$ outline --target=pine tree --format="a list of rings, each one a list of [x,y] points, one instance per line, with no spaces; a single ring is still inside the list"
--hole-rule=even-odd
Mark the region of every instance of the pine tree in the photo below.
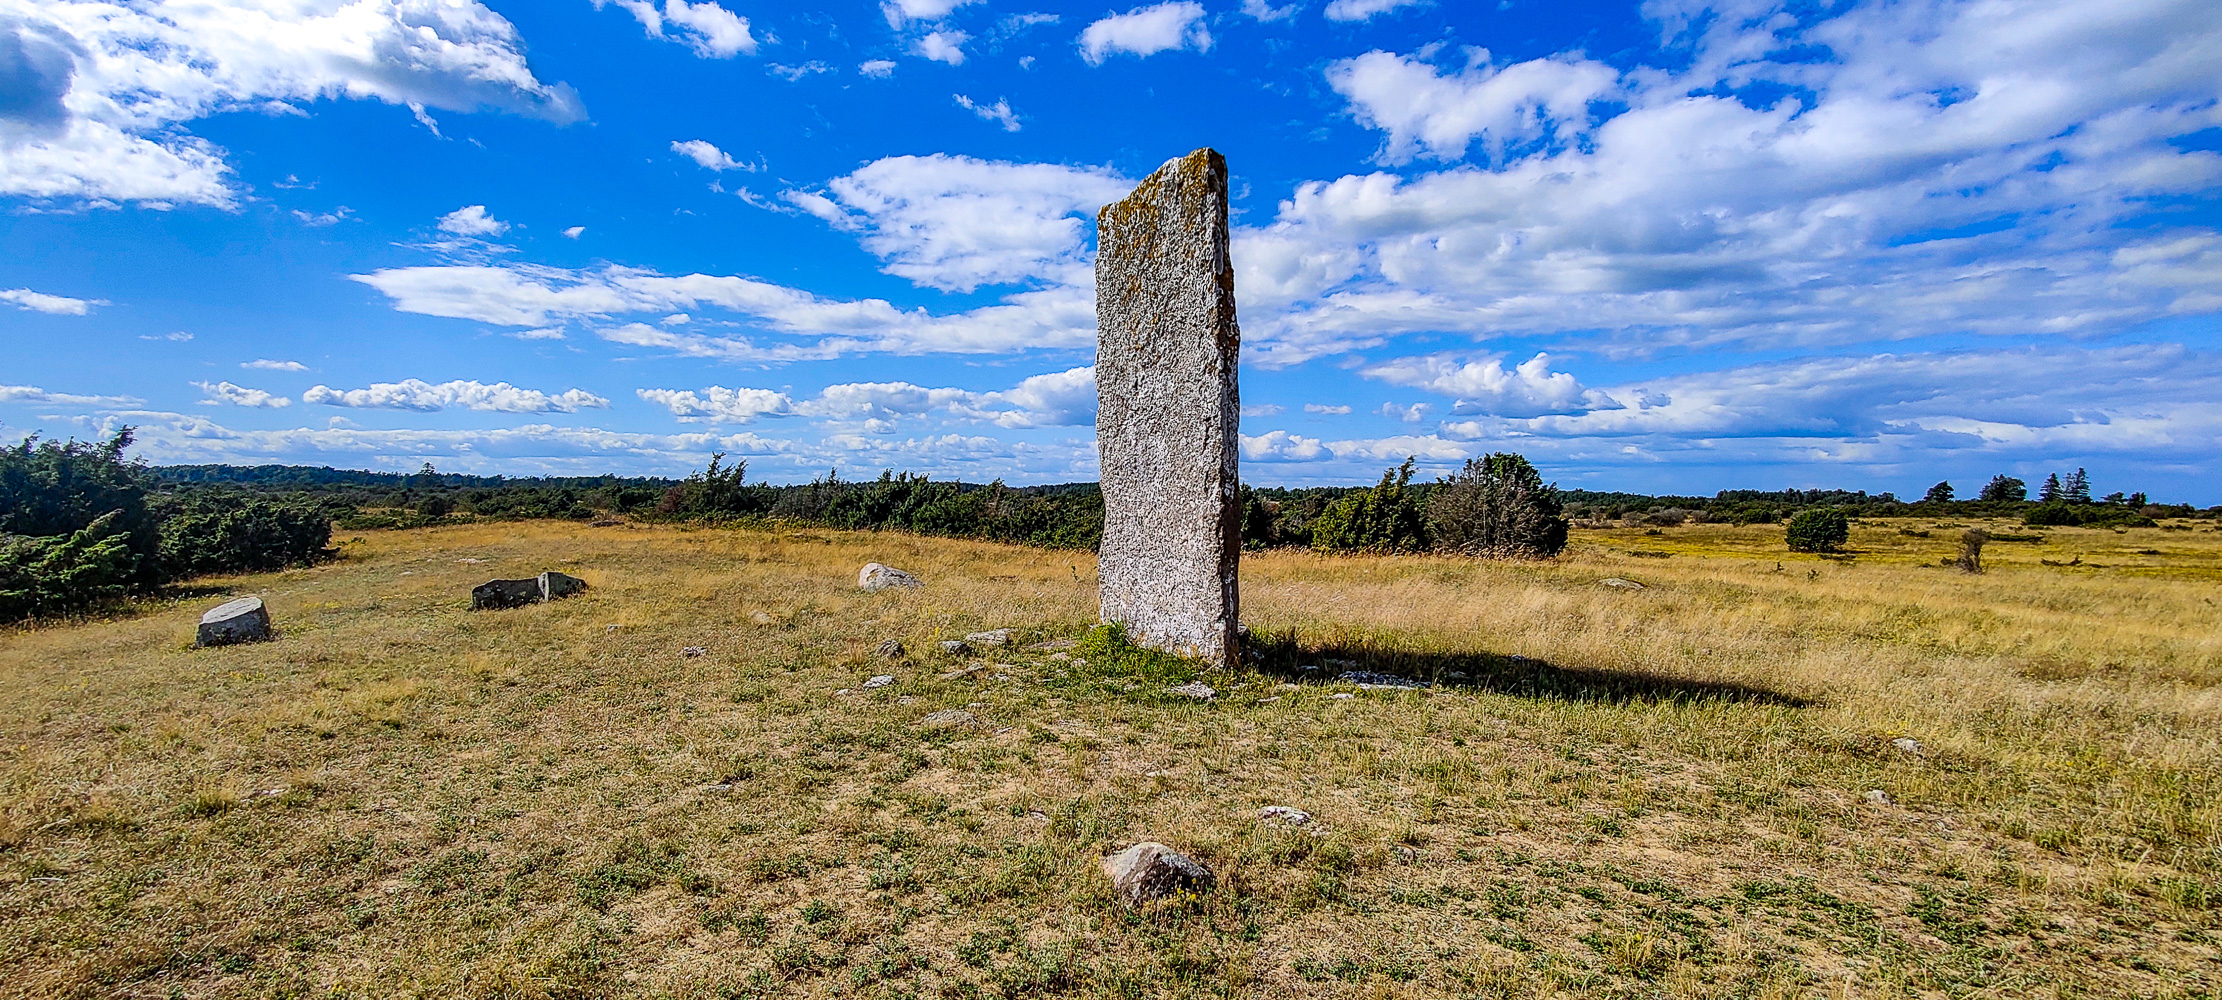
[[[2063,498],[2071,502],[2087,503],[2091,501],[2091,494],[2086,471],[2079,466],[2067,479],[2063,486]]]
[[[2050,473],[2040,489],[2038,499],[2040,503],[2054,502],[2063,498],[2063,487],[2059,475]]]
[[[1955,492],[1951,484],[1947,481],[1942,481],[1929,488],[1923,498],[1922,503],[1948,503],[1953,501]]]
[[[2027,485],[2020,479],[2000,474],[1994,476],[1980,492],[1978,500],[1989,502],[2020,502],[2027,499]]]

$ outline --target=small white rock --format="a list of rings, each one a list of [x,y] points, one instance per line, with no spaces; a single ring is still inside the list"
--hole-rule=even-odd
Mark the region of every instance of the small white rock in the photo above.
[[[1891,801],[1889,796],[1884,791],[1877,789],[1870,789],[1862,796],[1865,801],[1878,805],[1889,805]]]
[[[965,638],[966,642],[972,645],[982,647],[1000,647],[1009,643],[1011,634],[1010,629],[997,629],[968,634]]]
[[[682,655],[689,658],[705,656],[708,650],[704,647],[694,646],[687,646],[682,649]]]
[[[1893,746],[1899,750],[1911,754],[1921,754],[1925,748],[1920,742],[1909,737],[1900,737],[1891,741]]]
[[[895,678],[891,675],[874,675],[860,685],[863,690],[871,690],[894,684]]]
[[[1167,689],[1168,693],[1185,696],[1201,701],[1210,700],[1216,697],[1217,691],[1201,681],[1195,681],[1187,684],[1176,686]]]
[[[1272,821],[1276,820],[1293,825],[1302,826],[1312,822],[1312,816],[1308,812],[1292,807],[1275,805],[1265,807],[1259,811],[1259,820],[1264,821]]]

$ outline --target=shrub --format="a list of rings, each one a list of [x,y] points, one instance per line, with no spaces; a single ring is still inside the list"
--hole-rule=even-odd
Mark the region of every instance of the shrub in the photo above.
[[[1545,485],[1536,469],[1521,454],[1493,453],[1477,459],[1469,459],[1460,471],[1439,483],[1429,496],[1428,523],[1439,548],[1471,555],[1499,558],[1550,558],[1566,546],[1569,525],[1556,487]]]
[[[54,441],[27,437],[17,445],[0,450],[0,535],[58,538],[79,532],[102,518],[109,518],[107,532],[123,536],[130,563],[126,571],[135,585],[160,583],[154,520],[147,507],[141,467],[124,460],[123,453],[133,440],[131,428],[124,428],[102,442]]]
[[[1343,497],[1332,504],[1311,523],[1312,547],[1320,552],[1364,552],[1385,553],[1426,551],[1427,546],[1426,523],[1420,507],[1407,488],[1413,472],[1414,459],[1409,458],[1400,466],[1386,471],[1377,486]]]
[[[1949,481],[1941,481],[1928,489],[1921,502],[1926,503],[1949,503],[1954,500],[1955,492]]]
[[[119,510],[95,518],[83,528],[65,535],[39,537],[0,535],[0,620],[13,620],[79,610],[119,598],[131,589],[139,561],[129,546],[130,538],[118,529],[124,512]]]
[[[2151,527],[2157,523],[2136,509],[2112,505],[2078,504],[2062,501],[2052,501],[2029,509],[2024,516],[2024,524],[2030,526],[2128,526]]]
[[[1960,554],[1955,565],[1965,573],[1980,574],[1984,572],[1981,560],[1981,551],[1991,536],[1980,528],[1966,530],[1961,537]]]
[[[309,565],[330,555],[331,518],[315,508],[255,500],[239,500],[225,504],[197,503],[170,510],[160,523],[160,561],[166,576],[176,578],[206,574],[263,571],[294,565]]]
[[[1785,536],[1790,550],[1798,552],[1831,552],[1839,550],[1849,539],[1849,521],[1843,511],[1833,508],[1812,508],[1800,512],[1790,520]]]

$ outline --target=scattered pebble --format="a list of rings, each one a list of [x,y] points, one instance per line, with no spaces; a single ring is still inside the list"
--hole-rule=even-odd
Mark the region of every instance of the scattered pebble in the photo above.
[[[1599,581],[1602,586],[1618,589],[1638,591],[1646,589],[1645,585],[1629,580],[1618,578],[1607,578]]]
[[[1337,681],[1355,684],[1364,690],[1407,689],[1424,688],[1430,686],[1426,682],[1370,671],[1350,670],[1337,675]]]
[[[1884,791],[1877,789],[1870,789],[1862,796],[1865,801],[1878,805],[1887,805],[1891,804],[1890,798]]]
[[[939,647],[948,655],[961,655],[970,652],[971,648],[966,642],[959,640],[946,640],[939,643]]]
[[[902,643],[894,638],[880,642],[875,648],[874,655],[881,659],[893,660],[902,658],[906,651]]]
[[[1186,684],[1173,687],[1167,689],[1168,693],[1185,696],[1201,701],[1215,699],[1217,691],[1199,680]]]
[[[965,638],[965,642],[974,646],[987,647],[1000,647],[1009,643],[1011,634],[1010,629],[997,629],[968,634]]]
[[[863,690],[872,690],[890,685],[895,682],[895,677],[891,675],[874,675],[860,685]]]
[[[977,674],[985,669],[988,665],[983,661],[977,661],[969,665],[940,674],[940,679],[946,681],[963,679]]]
[[[1918,755],[1924,752],[1925,748],[1919,741],[1909,737],[1902,737],[1891,740],[1892,746],[1905,753]]]
[[[683,657],[700,657],[706,655],[708,651],[706,647],[694,646],[683,647],[682,652]]]
[[[1293,807],[1274,805],[1260,809],[1259,816],[1260,821],[1279,821],[1298,826],[1310,824],[1313,818],[1311,814],[1303,810]]]
[[[770,614],[761,610],[757,610],[750,613],[750,618],[755,624],[762,625],[769,625],[774,624],[775,620]]]
[[[919,720],[918,726],[922,728],[949,728],[977,725],[978,719],[971,712],[960,709],[945,709],[928,714]]]
[[[1330,696],[1334,699],[1351,699],[1355,697],[1353,694],[1345,692],[1343,693],[1336,693]]]
[[[620,630],[621,626],[618,624],[608,624],[605,630],[608,632],[615,632]]]

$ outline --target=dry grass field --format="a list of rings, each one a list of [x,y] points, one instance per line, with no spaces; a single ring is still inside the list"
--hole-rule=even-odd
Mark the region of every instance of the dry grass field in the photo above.
[[[1779,527],[1580,530],[1566,557],[1542,565],[1270,553],[1244,561],[1245,615],[1269,656],[1258,668],[1203,676],[1220,694],[1204,704],[1164,693],[1184,668],[1103,653],[1020,648],[1083,634],[1094,615],[1090,556],[900,536],[526,524],[367,534],[322,568],[218,581],[206,593],[120,619],[0,633],[0,997],[1898,997],[2216,997],[2222,977],[2222,535],[2212,530],[2023,529],[1998,524],[1982,577],[1943,569],[1961,524],[1858,523],[1849,561],[1786,554]],[[1202,857],[1220,876],[1208,895],[1129,913],[1097,872],[1103,854],[1146,838]],[[264,594],[283,635],[254,646],[190,650],[194,618],[222,592]],[[592,583],[583,597],[507,612],[468,611],[472,584],[560,568]],[[1432,678],[1430,691],[1359,690],[1298,669],[1329,660]],[[865,594],[853,582],[869,559],[918,572],[924,590]],[[934,641],[997,626],[1018,631],[1014,647],[950,657]],[[969,706],[980,727],[920,728],[928,712]],[[1314,830],[1259,821],[1277,803],[1313,812]],[[887,637],[912,651],[892,664],[872,656]]]

